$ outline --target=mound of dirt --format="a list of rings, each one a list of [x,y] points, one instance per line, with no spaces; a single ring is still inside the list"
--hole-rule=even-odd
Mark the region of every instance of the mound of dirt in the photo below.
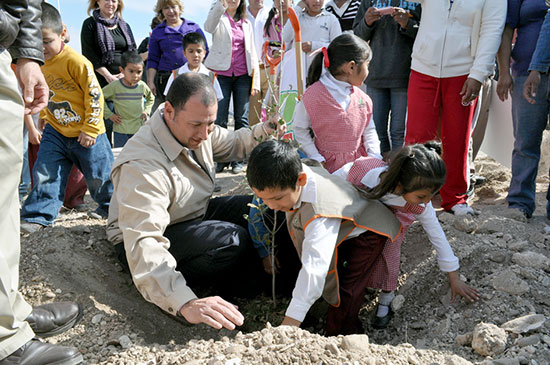
[[[277,326],[283,317],[289,298],[278,298],[276,306],[268,296],[237,302],[246,319],[245,325],[237,331],[215,330],[203,325],[186,327],[143,299],[134,287],[130,277],[117,262],[112,246],[105,238],[105,221],[88,218],[86,213],[68,212],[62,213],[53,226],[22,238],[22,249],[20,282],[21,290],[30,303],[37,304],[60,300],[77,300],[86,308],[83,320],[73,329],[46,341],[76,346],[83,352],[86,362],[92,364],[206,364],[210,365],[279,364],[550,364],[550,223],[545,217],[544,206],[548,175],[538,176],[538,208],[533,218],[527,222],[522,215],[508,209],[504,200],[511,172],[484,156],[477,163],[478,173],[487,177],[487,182],[477,189],[473,202],[480,215],[466,218],[443,213],[438,217],[460,262],[462,276],[482,293],[482,300],[470,305],[460,298],[451,303],[447,276],[438,270],[434,252],[421,226],[416,223],[411,227],[403,247],[398,307],[387,330],[375,330],[369,325],[376,303],[376,293],[367,291],[361,316],[366,335],[323,337],[322,322],[323,304],[317,305],[320,313],[304,324],[305,329]],[[226,173],[219,176],[222,194],[238,194],[248,191],[243,176]]]

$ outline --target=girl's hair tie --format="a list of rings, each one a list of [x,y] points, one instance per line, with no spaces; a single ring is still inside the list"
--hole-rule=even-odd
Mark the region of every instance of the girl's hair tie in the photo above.
[[[322,47],[322,51],[324,60],[324,66],[325,68],[329,68],[330,64],[329,58],[328,56],[328,52],[326,47]]]

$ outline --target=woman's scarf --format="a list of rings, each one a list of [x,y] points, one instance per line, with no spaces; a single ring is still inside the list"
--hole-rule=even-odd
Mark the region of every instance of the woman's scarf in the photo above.
[[[126,22],[116,14],[110,19],[105,19],[100,12],[98,8],[93,11],[93,17],[97,25],[97,36],[102,55],[102,65],[108,66],[112,64],[114,60],[115,43],[111,34],[108,28],[113,27],[116,25],[120,28],[126,40],[128,46],[127,50],[132,51],[136,50],[136,45],[130,28]]]

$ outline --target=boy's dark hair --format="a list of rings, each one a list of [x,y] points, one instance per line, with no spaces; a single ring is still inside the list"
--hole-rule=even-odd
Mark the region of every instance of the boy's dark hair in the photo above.
[[[188,45],[195,44],[200,44],[204,49],[206,46],[206,41],[203,36],[199,33],[195,32],[191,32],[186,34],[183,38],[183,39],[182,43],[184,52]]]
[[[41,18],[42,24],[42,28],[50,29],[55,33],[59,35],[63,32],[63,23],[60,14],[57,9],[53,6],[43,1],[41,5],[42,7],[42,13]]]
[[[253,149],[249,158],[246,172],[248,183],[252,188],[262,191],[268,188],[272,188],[284,190],[290,188],[295,191],[299,173],[303,171],[301,162],[297,147],[292,143],[287,142],[280,140],[269,140],[261,143]]]
[[[328,70],[333,76],[337,76],[340,72],[340,67],[346,63],[351,61],[355,61],[356,65],[360,66],[365,62],[369,62],[372,57],[372,53],[370,48],[366,41],[353,34],[345,33],[335,38],[328,46],[327,51],[329,62]],[[319,51],[315,56],[310,66],[307,77],[306,86],[309,86],[319,80],[322,72],[324,57],[323,53]]]
[[[392,193],[399,183],[403,189],[403,194],[425,189],[435,193],[442,187],[445,182],[446,174],[445,164],[440,156],[441,152],[441,144],[434,141],[430,141],[423,144],[408,145],[399,150],[391,159],[388,169],[380,184],[375,187],[366,193],[366,197],[372,199],[379,199],[388,193]]]
[[[189,98],[197,94],[201,96],[201,101],[206,107],[217,103],[217,98],[211,80],[205,75],[192,72],[182,74],[175,78],[170,88],[166,97],[166,101],[170,102],[170,103],[176,112],[183,109]]]
[[[138,64],[144,64],[143,60],[139,54],[137,52],[133,51],[124,51],[121,57],[121,66],[124,70],[129,63],[140,65]]]

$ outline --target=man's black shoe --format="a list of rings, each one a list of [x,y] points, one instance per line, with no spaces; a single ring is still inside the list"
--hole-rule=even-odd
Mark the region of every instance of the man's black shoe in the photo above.
[[[0,365],[75,365],[81,363],[83,360],[82,354],[76,348],[45,343],[42,342],[37,339],[32,339],[13,353],[0,361]]]
[[[82,316],[82,311],[79,305],[73,302],[56,302],[34,307],[32,312],[26,319],[37,336],[44,338],[57,335],[71,328],[79,321]]]

